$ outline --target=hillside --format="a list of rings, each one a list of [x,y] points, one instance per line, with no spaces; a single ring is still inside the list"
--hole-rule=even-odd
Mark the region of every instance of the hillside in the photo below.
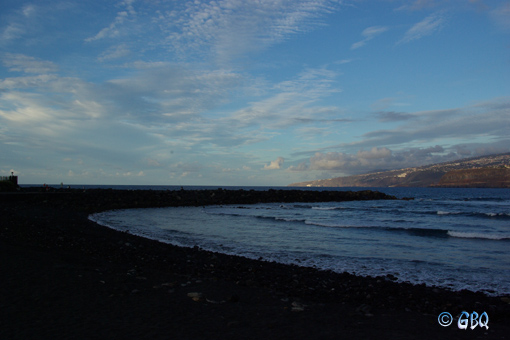
[[[479,168],[477,169],[454,170],[447,173],[441,178],[438,184],[433,186],[446,187],[482,187],[505,188],[510,188],[510,168]]]
[[[305,187],[426,187],[430,186],[441,187],[510,187],[510,153],[501,154],[478,157],[424,166],[343,177],[295,183],[293,183],[288,186]]]

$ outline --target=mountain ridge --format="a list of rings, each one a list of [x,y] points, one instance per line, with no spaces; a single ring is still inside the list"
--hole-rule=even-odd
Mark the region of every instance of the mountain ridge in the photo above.
[[[510,187],[510,153],[498,154],[468,158],[447,162],[439,163],[417,167],[412,167],[394,170],[375,172],[357,175],[293,183],[287,186],[304,187],[489,187],[506,188]]]

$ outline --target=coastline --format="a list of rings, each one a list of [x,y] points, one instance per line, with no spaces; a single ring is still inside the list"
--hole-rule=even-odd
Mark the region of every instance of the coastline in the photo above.
[[[105,228],[87,220],[90,213],[114,209],[141,207],[241,203],[252,203],[258,200],[299,201],[344,199],[335,192],[326,193],[278,190],[262,192],[216,190],[202,191],[122,191],[98,190],[56,190],[52,192],[0,194],[2,225],[0,229],[0,248],[3,278],[0,284],[3,298],[0,319],[3,338],[12,339],[37,338],[141,338],[160,339],[175,338],[265,338],[269,339],[286,338],[336,339],[340,337],[428,339],[432,337],[472,338],[475,334],[486,339],[501,339],[510,334],[508,300],[468,291],[454,292],[443,289],[394,282],[392,277],[369,278],[254,260],[204,251],[197,248],[181,248]],[[490,318],[489,329],[459,330],[455,323],[448,327],[441,327],[437,320],[439,313],[446,311],[455,316],[464,311],[487,312]],[[376,197],[366,191],[350,194],[352,199],[370,199]]]

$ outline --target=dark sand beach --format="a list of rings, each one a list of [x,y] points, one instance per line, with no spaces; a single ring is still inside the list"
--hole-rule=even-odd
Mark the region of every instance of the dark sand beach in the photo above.
[[[122,208],[238,203],[252,203],[266,201],[298,201],[388,198],[371,192],[343,194],[290,191],[255,192],[251,191],[168,191],[58,190],[24,189],[31,192],[0,193],[0,339],[344,339],[510,339],[510,306],[508,297],[491,297],[470,291],[454,292],[438,288],[395,282],[393,277],[370,278],[255,260],[204,251],[198,248],[181,248],[105,228],[88,220],[89,213]],[[463,311],[487,312],[489,317],[488,330],[480,327],[464,330],[457,329],[457,316]],[[438,315],[442,312],[450,312],[455,319],[448,328],[438,325]]]

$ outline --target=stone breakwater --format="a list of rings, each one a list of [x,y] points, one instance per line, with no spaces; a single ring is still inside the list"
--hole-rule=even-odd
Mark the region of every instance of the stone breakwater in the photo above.
[[[279,202],[285,203],[298,202],[319,202],[365,200],[396,199],[398,198],[376,191],[367,190],[361,191],[315,191],[293,190],[277,190],[271,189],[266,191],[248,190],[227,190],[223,189],[209,190],[129,190],[95,189],[82,190],[78,189],[50,189],[37,188],[24,188],[22,192],[0,195],[0,202],[7,200],[12,201],[21,200],[25,202],[42,203],[59,206],[60,208],[71,207],[89,213],[115,209],[184,206],[194,206],[232,204],[249,204]]]

